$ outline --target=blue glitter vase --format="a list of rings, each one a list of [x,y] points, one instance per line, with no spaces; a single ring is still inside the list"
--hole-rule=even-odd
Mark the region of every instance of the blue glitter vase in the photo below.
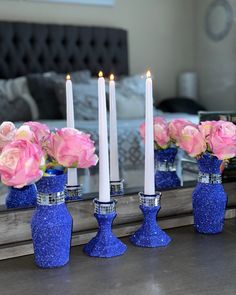
[[[90,242],[86,244],[84,248],[84,252],[88,255],[93,257],[104,258],[109,258],[122,255],[127,250],[127,246],[123,243],[113,234],[112,229],[112,225],[113,221],[117,215],[115,211],[115,200],[107,203],[100,202],[95,199],[94,201],[95,207],[95,211],[94,215],[97,220],[99,228],[96,235]]]
[[[176,172],[175,162],[175,158],[177,153],[177,148],[171,147],[170,148],[164,149],[159,149],[155,150],[155,155],[154,153],[155,161],[156,172],[155,175],[155,186],[156,190],[170,189],[173,188],[181,186],[179,185],[181,184]]]
[[[6,207],[7,209],[14,208],[22,208],[35,207],[37,202],[37,190],[35,184],[31,184],[19,189],[17,188],[11,187],[10,186],[8,195],[6,197],[6,203],[5,201]]]
[[[221,182],[221,173],[220,168],[222,161],[208,153],[204,153],[198,161],[199,171],[199,176],[197,185],[193,192],[192,197],[194,220],[194,224],[195,230],[201,233],[208,234],[215,234],[219,233],[223,230],[225,209],[226,207],[227,197]]]
[[[165,247],[170,243],[171,239],[159,226],[156,219],[158,213],[160,209],[160,201],[161,193],[152,196],[148,195],[144,195],[143,193],[140,193],[140,208],[144,216],[144,220],[142,225],[130,238],[130,240],[135,246],[151,248],[158,247]]]
[[[57,175],[44,177],[37,183],[38,190],[37,207],[33,215],[31,223],[32,235],[34,249],[35,261],[36,265],[42,268],[56,268],[64,265],[69,261],[70,247],[72,228],[72,218],[65,204],[64,186],[66,179],[66,174]]]

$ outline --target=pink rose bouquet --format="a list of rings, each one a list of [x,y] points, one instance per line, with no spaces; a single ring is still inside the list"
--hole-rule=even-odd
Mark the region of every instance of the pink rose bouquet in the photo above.
[[[208,151],[221,160],[226,160],[236,156],[236,126],[231,122],[224,121],[220,120],[221,121],[209,121],[203,122],[199,125],[199,129],[204,138],[206,142]]]
[[[95,149],[94,142],[90,139],[90,135],[77,130],[72,128],[63,128],[58,130],[53,134],[48,142],[49,143],[48,148],[48,153],[56,162],[64,167],[70,168],[74,167],[75,168],[88,168],[97,164],[99,158],[95,154]]]

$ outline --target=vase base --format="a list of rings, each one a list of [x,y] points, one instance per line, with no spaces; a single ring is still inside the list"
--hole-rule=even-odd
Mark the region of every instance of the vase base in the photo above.
[[[35,261],[36,266],[42,269],[48,269],[59,268],[65,266],[69,261],[69,257],[66,261],[59,263],[57,262],[59,261],[53,262],[51,262],[43,263]]]
[[[86,254],[92,257],[105,258],[109,258],[117,256],[123,255],[126,250],[127,250],[127,246],[114,236],[113,237],[109,237],[109,241],[105,241],[102,237],[95,236],[88,244],[86,244],[83,250]]]
[[[162,230],[157,226],[156,227],[151,233],[142,227],[135,232],[130,238],[131,243],[136,246],[141,247],[153,248],[158,247],[164,247],[166,246],[171,242],[171,238]]]
[[[221,233],[223,230],[223,226],[211,227],[207,226],[205,227],[194,225],[194,227],[195,231],[201,234],[204,234],[213,235]]]

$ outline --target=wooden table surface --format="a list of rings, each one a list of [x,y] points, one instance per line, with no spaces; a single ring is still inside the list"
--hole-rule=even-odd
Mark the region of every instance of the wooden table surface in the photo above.
[[[70,262],[62,268],[50,270],[38,269],[34,264],[33,255],[0,261],[0,295],[14,295],[18,294],[25,295],[91,295],[167,295],[188,295],[197,294],[232,295],[236,293],[236,223],[235,219],[226,220],[224,232],[218,235],[208,236],[195,233],[191,225],[166,231],[172,238],[172,242],[167,248],[149,249],[138,248],[130,245],[128,238],[122,240],[128,245],[128,249],[124,256],[108,259],[89,258],[83,253],[81,245],[72,249]]]

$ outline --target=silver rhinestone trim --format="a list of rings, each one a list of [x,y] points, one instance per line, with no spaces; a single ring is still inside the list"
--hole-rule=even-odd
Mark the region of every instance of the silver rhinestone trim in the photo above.
[[[161,193],[157,193],[157,194],[152,196],[146,195],[142,194],[144,193],[139,193],[140,202],[140,206],[141,205],[149,207],[154,207],[160,205],[161,195]]]
[[[100,202],[96,199],[94,201],[94,213],[99,214],[108,214],[116,212],[116,201],[114,200],[108,203],[104,203]]]
[[[198,178],[198,182],[208,184],[221,184],[222,182],[222,178],[221,174],[211,174],[207,173],[199,172]]]
[[[82,196],[82,194],[83,190],[82,185],[72,186],[67,186],[66,184],[65,191],[65,195],[70,198],[81,196]]]
[[[64,192],[60,192],[48,194],[40,193],[38,191],[37,198],[37,204],[39,205],[43,205],[50,206],[57,205],[65,203],[65,197]]]
[[[158,162],[157,160],[155,167],[156,165],[156,170],[159,171],[165,172],[170,171],[176,171],[176,167],[175,163],[171,163],[167,161],[162,162]]]
[[[121,181],[110,181],[110,191],[111,195],[114,195],[112,196],[122,194],[124,193],[124,180],[119,180]]]

